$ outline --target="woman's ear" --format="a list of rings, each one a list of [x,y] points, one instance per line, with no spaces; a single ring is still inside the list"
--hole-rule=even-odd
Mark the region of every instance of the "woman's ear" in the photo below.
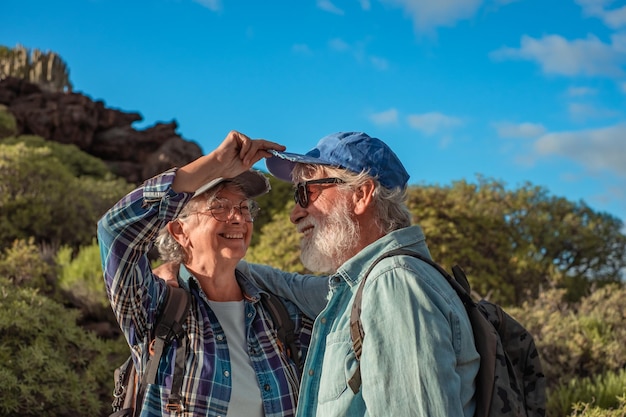
[[[185,231],[185,223],[177,219],[169,222],[166,227],[167,227],[168,231],[171,235],[181,246],[185,247],[188,241],[188,237]]]
[[[354,210],[355,214],[360,215],[364,214],[368,209],[371,205],[373,199],[373,195],[375,188],[374,181],[370,179],[365,182],[355,190],[353,196]]]

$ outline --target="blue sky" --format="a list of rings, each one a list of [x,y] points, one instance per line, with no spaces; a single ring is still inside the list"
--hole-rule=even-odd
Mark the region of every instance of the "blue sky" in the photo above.
[[[55,51],[67,62],[74,89],[113,108],[142,114],[143,121],[134,126],[140,130],[159,122],[177,121],[179,134],[210,152],[231,129],[282,143],[292,152],[306,152],[324,135],[339,131],[364,131],[389,143],[412,175],[409,183],[448,185],[457,180],[475,181],[477,174],[502,181],[513,189],[526,182],[547,188],[550,194],[574,201],[583,200],[594,209],[626,220],[626,2],[622,0],[293,0],[289,1],[171,0],[66,0],[59,2],[32,0],[3,0],[0,15],[0,45]]]

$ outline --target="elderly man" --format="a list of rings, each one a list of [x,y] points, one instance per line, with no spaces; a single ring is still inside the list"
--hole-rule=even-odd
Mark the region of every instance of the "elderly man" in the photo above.
[[[393,249],[403,248],[431,258],[420,226],[411,226],[411,216],[405,204],[408,175],[397,155],[382,141],[359,132],[343,132],[326,136],[310,151],[304,155],[272,151],[274,156],[266,160],[267,169],[277,178],[294,183],[296,204],[289,217],[301,235],[301,258],[306,269],[329,274],[329,301],[315,321],[311,345],[305,364],[297,412],[297,416],[421,416],[428,417],[473,416],[475,409],[475,382],[480,360],[474,344],[472,329],[465,309],[456,293],[433,267],[411,256],[394,256],[383,259],[370,271],[362,296],[361,322],[364,333],[360,362],[356,359],[350,333],[350,313],[359,285],[375,258]],[[268,289],[288,297],[293,294],[293,281],[267,280]],[[351,390],[349,383],[359,371],[362,383]],[[305,292],[295,294],[294,302],[307,297]]]

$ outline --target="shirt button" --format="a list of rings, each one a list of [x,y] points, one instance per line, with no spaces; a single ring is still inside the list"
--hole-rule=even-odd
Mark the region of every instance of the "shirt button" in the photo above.
[[[314,370],[312,369],[310,369],[308,373],[311,377],[312,376],[314,375]]]
[[[223,372],[225,373],[223,373],[225,377],[229,377],[230,376],[230,372],[227,370],[225,371]]]
[[[266,391],[270,391],[271,389],[271,388],[269,384],[265,384],[264,386],[264,390]]]
[[[221,335],[217,335],[217,339],[218,341],[222,341],[224,338],[224,336],[220,334]]]
[[[327,323],[325,322],[327,321],[325,317],[324,317],[320,319],[321,323],[323,324]]]
[[[253,317],[252,316],[252,313],[248,313],[247,316],[249,318]]]

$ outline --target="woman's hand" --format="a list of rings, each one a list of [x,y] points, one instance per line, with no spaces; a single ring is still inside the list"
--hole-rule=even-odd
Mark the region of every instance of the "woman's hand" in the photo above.
[[[242,133],[232,130],[224,140],[213,152],[223,166],[223,173],[222,177],[229,178],[234,177],[249,169],[256,163],[263,158],[272,156],[267,150],[273,150],[284,151],[285,147],[277,143],[261,139],[252,139]]]
[[[193,192],[206,183],[217,178],[233,178],[245,171],[251,169],[253,165],[263,158],[273,156],[267,151],[272,150],[282,151],[286,149],[283,145],[262,139],[252,139],[242,133],[232,130],[215,150],[178,169],[172,188],[176,192]]]

